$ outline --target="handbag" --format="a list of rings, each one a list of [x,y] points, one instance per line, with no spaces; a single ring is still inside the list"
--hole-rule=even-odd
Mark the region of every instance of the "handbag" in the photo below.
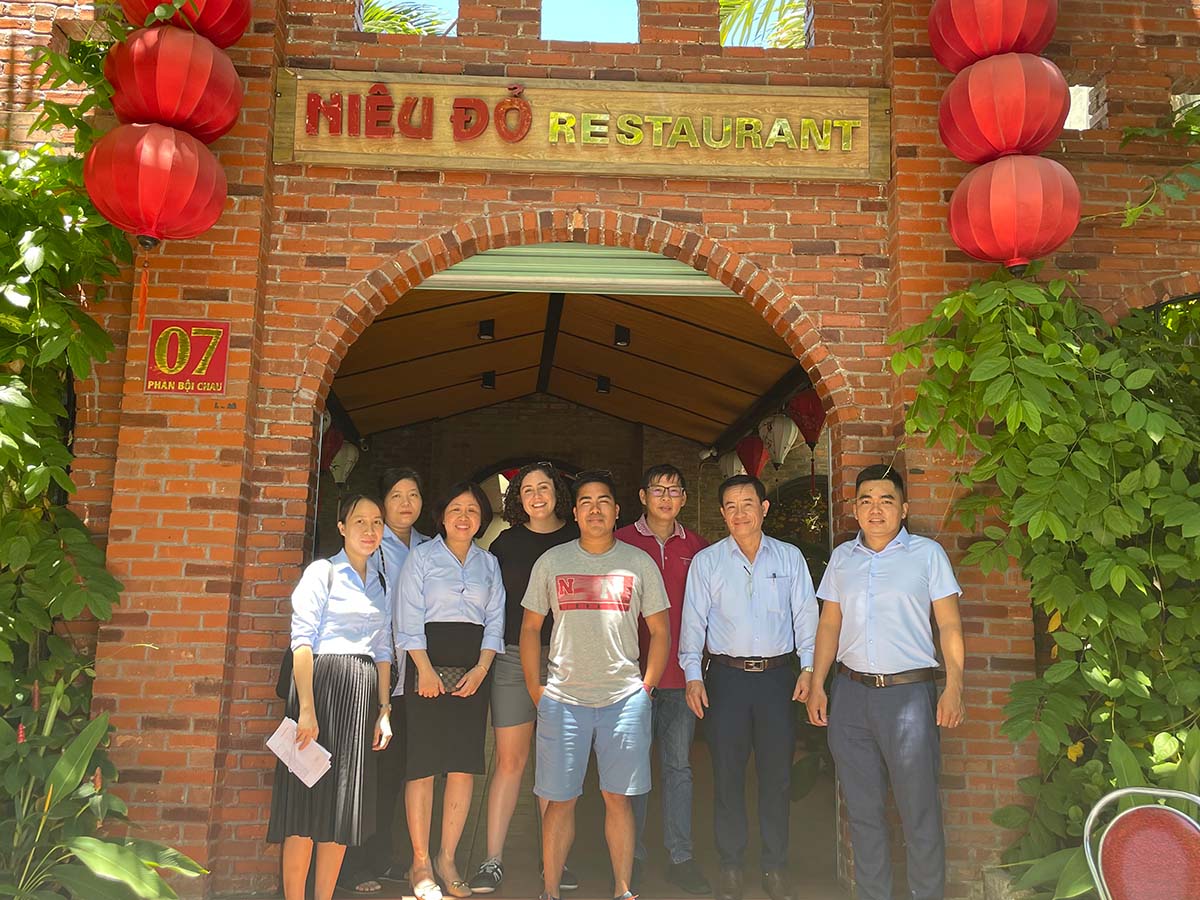
[[[447,693],[453,693],[469,669],[469,667],[461,666],[434,666],[434,670]]]

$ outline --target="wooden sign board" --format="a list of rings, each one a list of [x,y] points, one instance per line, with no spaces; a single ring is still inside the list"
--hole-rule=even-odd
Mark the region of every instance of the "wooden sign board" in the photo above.
[[[797,88],[596,82],[535,79],[516,85],[512,79],[425,75],[279,70],[275,162],[310,162],[429,169],[658,175],[710,178],[885,181],[890,175],[890,93],[884,88]]]
[[[144,385],[145,393],[220,395],[225,393],[231,328],[230,321],[171,319],[151,319],[150,324],[149,346]]]

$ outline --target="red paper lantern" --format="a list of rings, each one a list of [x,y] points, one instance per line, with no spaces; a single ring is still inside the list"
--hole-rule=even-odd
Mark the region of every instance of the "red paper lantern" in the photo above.
[[[793,396],[786,406],[786,413],[798,426],[807,445],[811,448],[815,447],[825,420],[825,413],[821,399],[815,390],[811,387]]]
[[[939,132],[946,147],[963,161],[976,164],[1014,153],[1035,155],[1048,147],[1061,132],[1070,108],[1070,92],[1065,77],[1051,61],[1031,54],[1008,53],[986,58],[962,70],[955,78],[943,97],[939,109]]]
[[[954,72],[990,55],[1012,52],[1037,54],[1049,44],[1056,25],[1058,12],[1058,0],[936,0],[929,15],[928,28],[933,54],[943,66]]]
[[[188,30],[167,26],[135,31],[124,41],[113,45],[105,61],[104,74],[114,88],[113,109],[122,123],[157,123],[181,129],[205,143],[210,143],[226,133],[236,121],[243,101],[242,85],[231,60],[209,40]]]
[[[955,191],[950,201],[949,224],[951,236],[960,248],[977,259],[1001,263],[1010,268],[1022,270],[1031,260],[1048,255],[1070,238],[1080,220],[1080,192],[1071,174],[1059,163],[1036,156],[1006,156],[975,169],[966,176]]]
[[[183,29],[194,30],[222,48],[226,48],[237,42],[245,32],[249,24],[251,13],[250,0],[188,0],[169,22]],[[143,27],[159,3],[154,0],[120,0],[126,18],[134,26]]]
[[[84,166],[85,186],[93,202],[104,217],[123,231],[136,235],[144,246],[152,246],[160,240],[194,237],[212,227],[220,216],[225,203],[227,187],[224,171],[207,147],[184,132],[159,124],[139,125],[121,125],[99,140],[86,154]]]
[[[742,462],[747,474],[756,477],[760,475],[768,460],[768,452],[762,440],[756,433],[743,438],[737,445],[736,449],[738,456]]]

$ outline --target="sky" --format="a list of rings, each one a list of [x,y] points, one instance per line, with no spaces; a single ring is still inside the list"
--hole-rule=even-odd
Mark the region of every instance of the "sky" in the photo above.
[[[563,40],[636,43],[638,39],[636,0],[542,0],[542,38],[552,40]],[[421,0],[422,4],[440,10],[442,19],[448,22],[457,16],[458,0]]]

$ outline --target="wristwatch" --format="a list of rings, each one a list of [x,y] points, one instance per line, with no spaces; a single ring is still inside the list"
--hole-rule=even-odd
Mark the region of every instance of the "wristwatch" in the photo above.
[[[658,696],[658,688],[644,683],[643,686],[646,692],[652,700]]]

